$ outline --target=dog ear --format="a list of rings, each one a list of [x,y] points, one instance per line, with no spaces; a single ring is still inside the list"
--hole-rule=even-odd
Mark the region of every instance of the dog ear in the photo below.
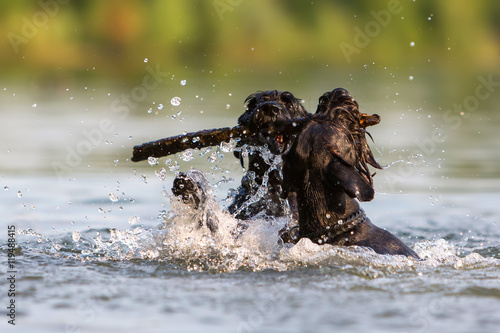
[[[334,157],[327,166],[326,179],[330,186],[337,187],[339,186],[343,188],[346,194],[347,194],[352,198],[356,198],[361,201],[371,201],[374,196],[374,189],[367,179],[354,167],[335,154]]]

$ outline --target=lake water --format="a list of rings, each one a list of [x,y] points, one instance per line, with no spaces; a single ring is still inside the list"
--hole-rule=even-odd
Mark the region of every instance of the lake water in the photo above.
[[[32,332],[306,332],[495,332],[500,325],[500,183],[498,133],[500,118],[497,93],[466,113],[442,115],[455,103],[474,102],[474,77],[460,94],[450,93],[441,101],[423,86],[396,87],[391,80],[366,85],[361,78],[338,84],[350,90],[365,111],[382,115],[381,124],[369,129],[375,141],[371,145],[377,159],[387,167],[374,177],[377,192],[374,201],[361,204],[373,223],[391,231],[416,250],[423,260],[377,255],[368,249],[322,246],[303,240],[293,246],[279,246],[276,234],[284,220],[256,221],[242,238],[236,240],[224,234],[213,237],[180,216],[172,218],[170,198],[172,181],[176,170],[203,169],[214,186],[214,193],[224,208],[228,190],[237,186],[243,171],[232,154],[213,147],[211,151],[194,151],[192,160],[181,155],[160,159],[158,165],[129,162],[133,145],[187,131],[235,125],[237,116],[243,111],[242,100],[258,86],[253,80],[235,89],[225,80],[215,88],[197,87],[193,78],[149,93],[136,105],[127,107],[120,96],[132,92],[134,88],[111,89],[106,85],[47,90],[25,87],[0,89],[0,153],[1,271],[8,272],[8,226],[16,226],[15,275],[16,297],[6,297],[11,283],[3,277],[0,285],[2,316],[1,331]],[[306,107],[313,112],[319,95],[331,88],[326,79],[312,86],[301,82],[285,87],[304,99]],[[14,298],[16,308],[15,327],[10,326],[7,307]],[[236,221],[229,216],[220,214],[222,226],[230,228]],[[171,105],[172,97],[181,97],[180,106]]]

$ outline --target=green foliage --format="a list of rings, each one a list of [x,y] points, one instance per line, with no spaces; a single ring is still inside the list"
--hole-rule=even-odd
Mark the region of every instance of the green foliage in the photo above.
[[[3,37],[0,52],[0,61],[5,75],[17,76],[38,73],[51,76],[64,75],[87,75],[120,79],[132,78],[143,73],[145,58],[174,72],[180,70],[196,73],[207,71],[222,73],[243,71],[320,70],[326,66],[347,70],[374,63],[380,66],[420,68],[431,71],[435,69],[451,71],[495,71],[499,68],[500,50],[500,2],[493,0],[472,1],[464,0],[443,0],[439,1],[413,0],[304,1],[300,0],[195,0],[171,1],[157,0],[139,1],[134,0],[84,1],[43,0],[39,1],[4,1],[0,3],[0,33]],[[382,24],[376,18],[381,12],[390,13],[389,21]],[[394,1],[399,2],[400,12],[392,14],[389,10]],[[359,30],[369,37],[356,46]],[[347,56],[341,45],[352,47],[356,52]]]

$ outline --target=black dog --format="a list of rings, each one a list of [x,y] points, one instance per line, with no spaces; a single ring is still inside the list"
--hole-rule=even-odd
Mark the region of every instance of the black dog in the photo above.
[[[228,207],[228,211],[240,220],[247,220],[261,213],[274,217],[286,215],[287,209],[287,202],[281,198],[282,187],[281,158],[276,156],[283,152],[284,147],[283,143],[289,139],[282,136],[276,137],[267,133],[264,127],[265,124],[273,124],[284,123],[289,120],[306,116],[308,113],[300,102],[291,92],[270,91],[258,92],[247,97],[245,101],[246,111],[238,118],[238,124],[248,127],[251,131],[259,134],[249,139],[240,141],[237,145],[237,149],[241,149],[245,145],[268,148],[271,153],[266,154],[258,150],[250,151],[248,155],[248,167],[231,205]],[[262,197],[257,195],[264,183],[267,183],[267,191],[263,191]],[[235,156],[239,158],[243,166],[243,154],[239,151],[235,151]]]
[[[418,258],[418,255],[392,234],[372,224],[360,207],[356,199],[369,202],[374,196],[373,181],[367,163],[381,170],[381,166],[376,162],[365,138],[364,120],[357,103],[345,89],[339,88],[325,94],[320,98],[317,112],[292,143],[290,148],[283,156],[283,178],[284,196],[288,192],[297,192],[299,219],[299,227],[298,238],[306,237],[319,244],[354,245],[369,247],[379,254],[404,255]]]
[[[404,255],[418,258],[418,255],[392,234],[373,225],[366,216],[356,200],[369,201],[374,197],[373,181],[367,163],[381,170],[381,165],[376,162],[365,138],[366,126],[378,123],[378,116],[367,116],[360,113],[358,104],[345,89],[339,88],[321,96],[316,115],[310,116],[302,109],[300,116],[305,115],[308,121],[298,135],[273,135],[268,129],[284,121],[299,117],[290,116],[280,104],[262,102],[263,107],[250,108],[241,116],[239,121],[249,127],[254,126],[254,130],[262,132],[252,144],[266,144],[274,154],[283,154],[283,179],[279,173],[279,169],[272,170],[278,172],[269,178],[268,187],[271,195],[245,206],[245,202],[256,188],[248,186],[244,179],[238,195],[233,203],[233,207],[249,208],[243,216],[254,216],[263,209],[273,212],[272,208],[283,208],[283,202],[275,200],[278,194],[290,202],[292,214],[297,209],[299,224],[282,231],[281,236],[284,241],[296,242],[300,238],[306,237],[319,244],[350,245],[366,246],[381,254]],[[181,172],[174,182],[173,192],[196,209],[202,210],[207,199],[206,190],[202,183]],[[252,172],[264,176],[270,164],[264,161],[264,157],[258,153],[250,156],[255,162]],[[217,228],[210,219],[203,219],[213,233]],[[279,212],[275,216],[281,216],[284,210],[274,210]],[[245,230],[244,224],[236,234]],[[258,163],[259,159],[263,159],[263,163]],[[253,94],[247,101],[252,100]]]
[[[236,237],[248,228],[247,221],[259,214],[276,217],[283,216],[291,210],[298,220],[297,205],[293,193],[289,193],[288,200],[282,198],[282,163],[280,155],[283,151],[285,142],[291,141],[287,136],[281,136],[277,138],[267,132],[265,126],[270,124],[274,125],[309,115],[299,100],[291,94],[291,92],[269,91],[258,92],[247,97],[245,101],[246,110],[238,119],[238,124],[249,128],[256,136],[239,141],[234,155],[241,160],[242,167],[244,163],[244,150],[246,145],[255,147],[247,152],[248,166],[228,211],[236,217],[239,221],[233,233]],[[192,219],[196,221],[199,227],[207,226],[210,231],[216,232],[218,221],[216,215],[210,211],[213,207],[213,199],[208,193],[211,189],[210,185],[200,170],[191,170],[178,173],[173,183],[172,192],[178,199],[189,207],[193,214]],[[283,237],[287,237],[288,233],[283,230]]]

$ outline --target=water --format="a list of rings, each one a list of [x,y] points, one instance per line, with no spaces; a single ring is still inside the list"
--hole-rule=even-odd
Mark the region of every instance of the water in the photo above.
[[[248,93],[222,89],[218,97],[198,92],[186,96],[174,91],[161,97],[153,95],[131,114],[113,113],[110,106],[116,95],[89,91],[89,95],[73,93],[54,103],[17,91],[17,97],[2,95],[1,131],[0,208],[2,213],[1,252],[2,272],[7,270],[7,225],[16,225],[16,328],[9,326],[6,314],[8,282],[3,278],[0,284],[3,318],[0,322],[1,331],[37,332],[332,332],[366,331],[371,332],[495,332],[500,324],[500,266],[499,191],[498,112],[487,108],[464,119],[460,127],[454,130],[433,107],[393,106],[384,99],[358,98],[363,107],[382,116],[381,124],[369,129],[375,140],[373,151],[381,164],[389,166],[374,177],[377,193],[374,201],[361,205],[372,221],[396,234],[425,259],[419,262],[402,257],[381,256],[366,249],[316,245],[304,239],[294,246],[279,245],[276,234],[286,220],[257,220],[241,238],[236,239],[229,234],[236,221],[220,211],[221,232],[216,236],[194,226],[188,212],[171,200],[170,189],[175,171],[197,167],[206,172],[218,202],[223,208],[228,190],[237,186],[243,171],[227,146],[136,164],[128,161],[134,144],[204,128],[234,126],[241,102],[235,98]],[[170,96],[182,96],[182,105],[167,108]],[[302,93],[311,107],[318,93]],[[432,134],[435,128],[443,129],[441,136]],[[159,113],[146,113],[151,106]],[[196,95],[206,95],[202,102]]]

